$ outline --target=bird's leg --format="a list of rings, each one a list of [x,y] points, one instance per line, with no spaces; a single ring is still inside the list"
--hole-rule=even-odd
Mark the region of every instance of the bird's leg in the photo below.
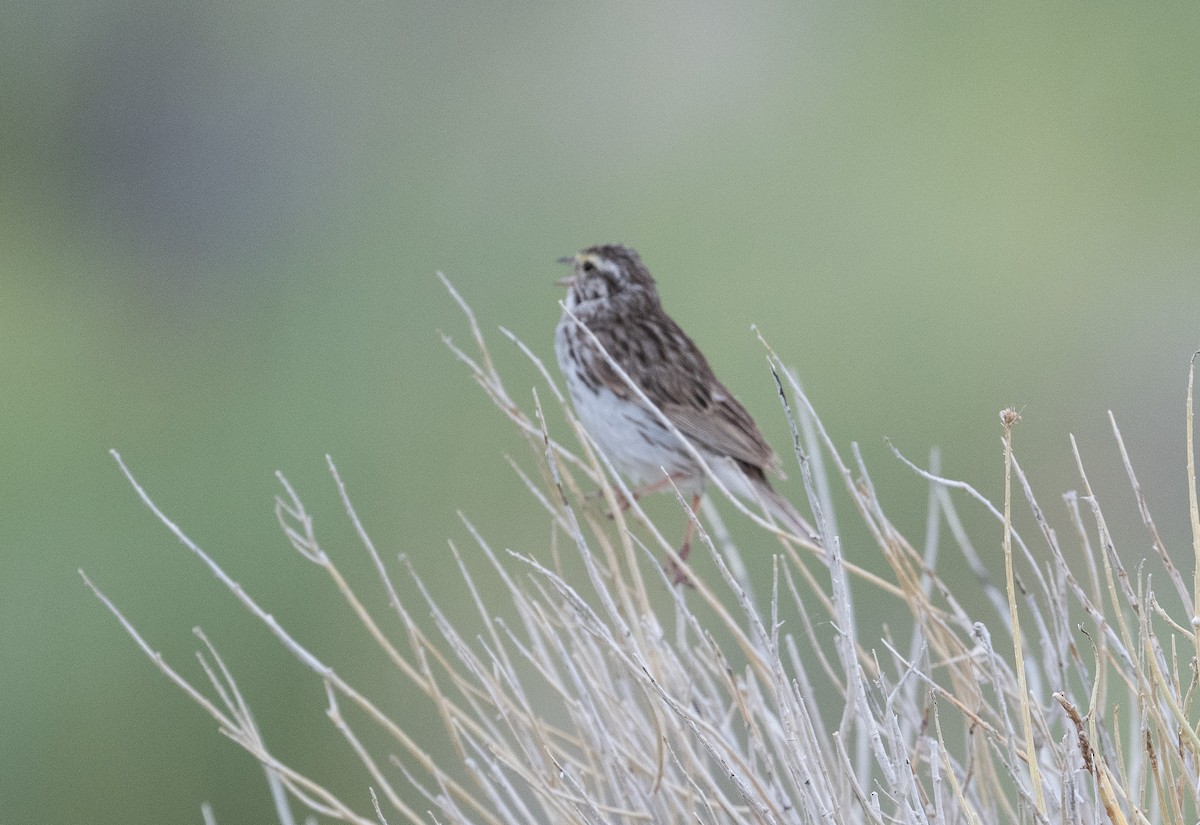
[[[702,495],[698,493],[693,496],[690,507],[691,512],[685,525],[684,540],[678,552],[679,562],[685,562],[690,552],[690,546],[694,528],[694,518],[697,514]],[[673,584],[694,587],[682,564],[677,562],[674,558],[668,558],[664,564],[664,568],[671,579]]]
[[[643,496],[650,493],[660,492],[673,482],[683,480],[689,477],[687,473],[672,473],[657,481],[631,490],[631,499],[627,497],[619,490],[614,490],[618,508],[622,513],[632,507],[632,502],[639,500]],[[610,512],[607,517],[613,518],[614,514]],[[603,496],[602,489],[597,495]]]

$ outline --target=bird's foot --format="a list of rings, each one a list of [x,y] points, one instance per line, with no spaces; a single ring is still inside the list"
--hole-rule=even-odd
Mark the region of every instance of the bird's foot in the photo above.
[[[695,585],[691,578],[686,570],[686,565],[679,563],[673,558],[668,558],[664,561],[663,568],[668,578],[673,585],[681,585],[690,589],[695,589]]]
[[[686,561],[690,551],[691,535],[687,535],[679,550],[677,559],[671,555],[665,559],[663,567],[673,585],[681,585],[693,589],[695,585],[686,570]]]

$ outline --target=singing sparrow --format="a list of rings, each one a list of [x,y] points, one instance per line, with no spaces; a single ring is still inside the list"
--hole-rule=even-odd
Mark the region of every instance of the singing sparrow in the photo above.
[[[581,424],[616,468],[637,486],[634,495],[667,488],[672,481],[697,510],[706,480],[703,469],[674,433],[668,430],[603,356],[580,324],[584,325],[644,394],[694,446],[717,479],[732,493],[761,505],[784,526],[811,540],[816,534],[794,507],[769,484],[767,471],[779,473],[779,461],[747,411],[718,380],[696,345],[663,310],[655,282],[636,251],[621,245],[597,245],[559,261],[572,266],[572,274],[558,282],[569,290],[555,336],[555,353]],[[685,559],[690,548],[691,523],[689,519],[679,556]],[[681,571],[675,571],[676,581],[686,581]]]

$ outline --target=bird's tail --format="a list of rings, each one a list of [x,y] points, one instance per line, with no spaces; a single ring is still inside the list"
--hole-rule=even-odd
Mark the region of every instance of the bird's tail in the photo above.
[[[763,504],[772,517],[801,537],[809,540],[818,545],[822,544],[821,539],[818,533],[787,499],[768,484],[758,484],[755,489],[760,495]]]

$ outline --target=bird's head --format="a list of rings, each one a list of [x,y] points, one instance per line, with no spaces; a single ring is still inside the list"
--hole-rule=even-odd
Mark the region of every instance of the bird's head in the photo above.
[[[596,307],[609,303],[618,307],[638,304],[647,301],[657,303],[658,297],[655,282],[636,251],[626,246],[611,244],[591,246],[571,256],[561,258],[559,262],[572,266],[572,274],[559,280],[559,284],[568,288],[567,305],[569,309]]]

